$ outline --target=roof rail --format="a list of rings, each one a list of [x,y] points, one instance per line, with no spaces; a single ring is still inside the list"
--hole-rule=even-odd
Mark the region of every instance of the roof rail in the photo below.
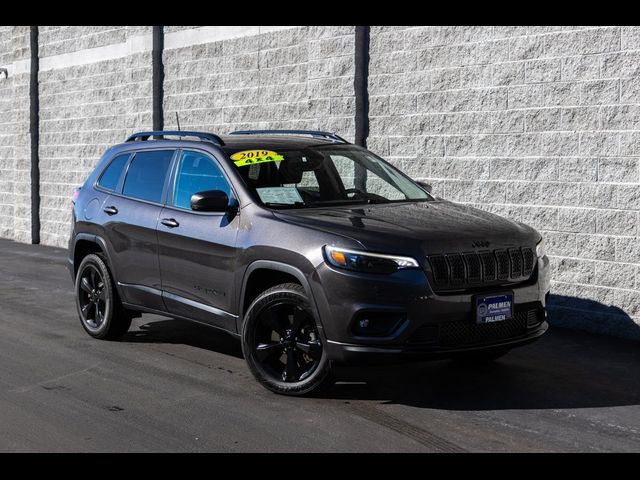
[[[304,130],[244,130],[240,131],[233,131],[230,135],[287,135],[306,135],[323,138],[342,143],[348,144],[349,142],[335,133],[322,131]]]
[[[151,137],[177,136],[182,137],[196,137],[204,141],[208,141],[218,146],[223,146],[224,142],[220,137],[214,134],[208,133],[189,131],[151,131],[147,132],[140,132],[130,135],[126,140],[126,142],[141,141],[146,141]]]

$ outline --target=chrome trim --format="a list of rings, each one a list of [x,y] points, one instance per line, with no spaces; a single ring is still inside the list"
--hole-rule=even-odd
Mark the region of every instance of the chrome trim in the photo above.
[[[219,317],[225,317],[236,320],[238,316],[217,308],[173,294],[147,286],[117,282],[118,286],[140,290],[145,292],[163,297],[207,312]]]
[[[327,343],[338,345],[345,345],[343,346],[350,345],[354,345],[350,343],[336,341],[330,340],[327,339]]]
[[[118,286],[144,291],[144,292],[160,296],[162,296],[162,292],[161,290],[146,286],[134,284],[129,284],[118,282],[117,281]]]

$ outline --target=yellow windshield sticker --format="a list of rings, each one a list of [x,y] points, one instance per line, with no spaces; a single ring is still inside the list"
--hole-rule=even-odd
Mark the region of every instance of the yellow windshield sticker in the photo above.
[[[272,162],[278,162],[284,160],[284,157],[272,151],[264,150],[248,150],[234,153],[231,157],[236,166],[240,167],[253,165],[261,163]]]

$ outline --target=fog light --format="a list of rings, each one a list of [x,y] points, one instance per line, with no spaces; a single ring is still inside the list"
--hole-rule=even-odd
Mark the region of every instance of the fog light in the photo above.
[[[383,337],[391,335],[406,319],[406,313],[390,312],[375,312],[367,311],[358,313],[355,320],[352,324],[352,331],[355,336],[366,337]]]
[[[370,323],[369,319],[362,319],[358,321],[360,329],[361,328],[364,329],[368,328]]]

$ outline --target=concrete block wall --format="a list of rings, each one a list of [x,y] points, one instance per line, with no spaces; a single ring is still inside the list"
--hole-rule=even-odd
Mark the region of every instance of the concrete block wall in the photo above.
[[[19,26],[0,26],[0,66],[9,69],[9,77],[0,76],[0,237],[9,238],[24,242],[29,242],[31,237],[30,154],[29,119],[29,78],[30,46],[29,27]]]
[[[353,105],[353,27],[165,27],[165,123],[168,128],[175,125],[175,112],[179,113],[182,127],[226,133],[239,128],[319,128],[340,131],[348,138],[354,138]],[[70,217],[69,201],[74,188],[83,182],[106,148],[122,141],[130,132],[152,128],[152,97],[151,26],[41,26],[39,37],[40,70],[39,77],[40,112],[41,242],[47,245],[66,246]],[[2,226],[1,236],[30,242],[30,208],[28,110],[28,72],[16,76],[12,65],[9,78],[0,80],[2,110],[10,113],[0,127],[1,148],[0,215],[8,220]],[[0,46],[2,65],[30,56],[28,27],[1,27],[7,29]]]
[[[355,132],[353,75],[354,27],[332,27],[310,26],[306,27],[257,27],[253,36],[239,35],[236,27],[218,27],[220,35],[202,36],[202,29],[191,27],[167,27],[164,58],[165,70],[165,127],[176,127],[176,111],[183,128],[208,130],[220,133],[246,128],[318,129],[336,131],[352,139]]]
[[[431,27],[372,27],[370,76],[371,126],[370,148],[397,163],[414,177],[432,182],[436,193],[450,200],[466,203],[530,224],[544,234],[553,269],[552,311],[556,323],[639,338],[640,308],[640,27],[503,27],[435,26]]]
[[[108,146],[122,142],[132,131],[150,129],[152,125],[151,43],[151,27],[74,26],[70,27],[40,27],[40,50],[41,60],[39,80],[40,107],[41,242],[48,245],[65,246],[68,239],[70,224],[70,199],[74,188],[82,184]]]

